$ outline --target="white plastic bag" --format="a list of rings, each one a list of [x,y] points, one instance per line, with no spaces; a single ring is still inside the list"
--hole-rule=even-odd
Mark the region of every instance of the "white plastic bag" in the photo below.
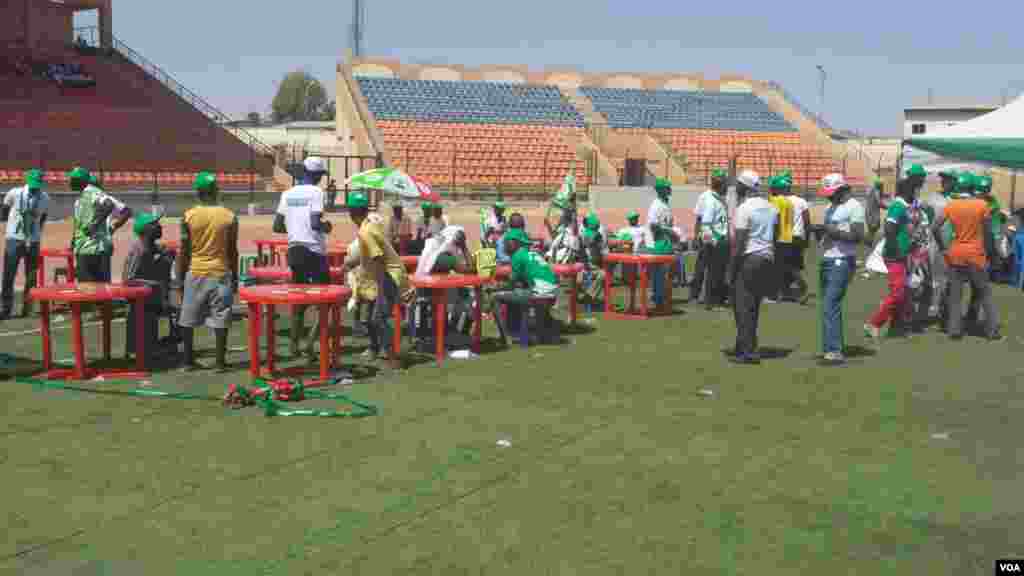
[[[884,248],[885,239],[883,237],[876,245],[866,262],[866,268],[870,271],[879,274],[887,274],[887,269],[882,255]]]

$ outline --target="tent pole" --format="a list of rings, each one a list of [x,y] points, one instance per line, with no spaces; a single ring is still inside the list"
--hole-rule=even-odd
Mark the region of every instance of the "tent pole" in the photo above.
[[[1012,213],[1015,209],[1015,199],[1017,179],[1017,171],[1012,169],[1011,174],[1011,181],[1010,204],[1010,212]]]

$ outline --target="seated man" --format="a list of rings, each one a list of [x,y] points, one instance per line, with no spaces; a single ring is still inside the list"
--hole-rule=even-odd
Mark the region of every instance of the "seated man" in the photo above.
[[[134,219],[133,228],[135,238],[125,261],[122,275],[123,283],[130,285],[142,285],[150,287],[152,291],[145,304],[144,315],[144,343],[146,354],[150,356],[156,353],[159,329],[159,318],[164,312],[169,310],[169,289],[174,258],[159,245],[158,241],[162,236],[161,216],[150,213],[138,213]],[[131,306],[126,327],[126,356],[135,355],[136,331],[135,308]],[[170,342],[177,348],[177,328],[175,320],[172,314]]]
[[[521,308],[533,298],[557,298],[559,291],[558,280],[551,267],[541,256],[529,250],[530,239],[522,229],[511,229],[505,235],[504,242],[509,253],[511,253],[511,265],[512,269],[506,289],[494,293],[495,310],[494,315],[502,342],[507,346],[506,326],[497,307],[501,304],[508,305],[508,324],[518,326],[520,315],[526,312]]]
[[[500,265],[507,265],[511,263],[511,254],[505,249],[504,242],[504,235],[496,242],[496,262]],[[525,219],[522,214],[517,212],[510,215],[508,222],[508,228],[525,231]]]

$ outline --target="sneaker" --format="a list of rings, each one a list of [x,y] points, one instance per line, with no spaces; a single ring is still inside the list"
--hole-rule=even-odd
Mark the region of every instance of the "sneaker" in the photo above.
[[[825,354],[823,359],[826,364],[835,365],[840,365],[845,363],[845,358],[842,353],[836,352],[829,352]]]
[[[879,328],[869,323],[864,325],[864,331],[865,337],[870,339],[874,345],[878,346],[881,337]]]
[[[993,334],[987,337],[987,340],[991,342],[1002,342],[1006,340],[1006,337],[1001,334],[1001,333],[997,331]]]
[[[731,356],[728,358],[729,362],[739,365],[759,365],[761,360],[757,357],[752,355],[744,355],[742,356]]]
[[[765,298],[764,301],[767,304],[775,304],[779,303],[779,300],[771,298]]]

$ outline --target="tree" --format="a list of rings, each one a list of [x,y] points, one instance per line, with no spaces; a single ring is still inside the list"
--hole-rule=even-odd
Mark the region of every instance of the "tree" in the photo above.
[[[288,73],[281,82],[271,105],[273,119],[275,123],[297,121],[320,120],[324,118],[334,106],[328,103],[326,91],[321,83],[305,71],[299,70]]]

